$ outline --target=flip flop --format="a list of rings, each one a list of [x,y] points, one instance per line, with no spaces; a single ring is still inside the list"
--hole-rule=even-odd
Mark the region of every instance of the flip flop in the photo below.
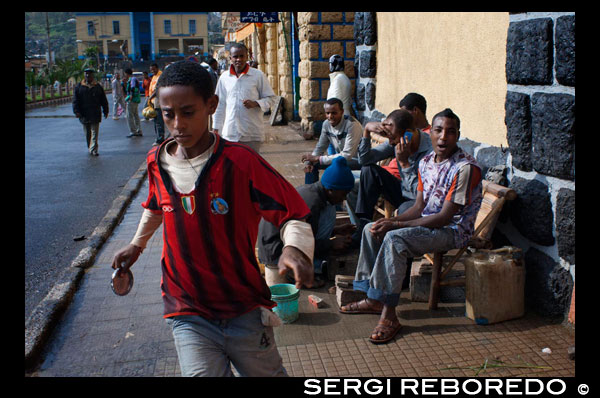
[[[368,339],[374,344],[380,344],[387,343],[395,337],[402,327],[402,326],[399,322],[395,327],[392,322],[386,319],[381,319],[378,324],[375,328],[372,334]],[[372,336],[377,334],[382,333],[384,337],[374,339]]]
[[[367,303],[366,298],[362,300],[357,302],[353,302],[348,304],[342,307],[348,307],[344,310],[341,306],[339,312],[346,314],[375,314],[380,315],[383,310],[377,310],[371,309],[370,305]]]

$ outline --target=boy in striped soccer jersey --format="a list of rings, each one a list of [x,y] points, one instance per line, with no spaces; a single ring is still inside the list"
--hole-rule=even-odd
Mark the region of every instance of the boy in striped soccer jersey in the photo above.
[[[161,287],[164,304],[164,317],[172,328],[181,370],[184,376],[232,376],[231,365],[243,376],[264,376],[287,375],[276,347],[272,328],[274,315],[271,310],[274,306],[269,289],[260,273],[255,253],[258,225],[261,218],[281,227],[285,245],[278,267],[282,275],[290,268],[298,285],[312,286],[314,241],[310,225],[303,221],[309,214],[309,209],[293,187],[255,151],[240,143],[229,142],[208,130],[208,118],[216,109],[219,99],[214,93],[214,85],[208,72],[199,64],[187,60],[171,64],[160,76],[156,89],[161,112],[172,137],[149,151],[147,159],[149,186],[149,196],[142,205],[145,209],[136,234],[131,243],[115,254],[112,267],[128,269],[137,259],[155,230],[163,223],[162,281]]]
[[[384,219],[366,225],[363,231],[360,254],[353,288],[367,293],[367,298],[341,307],[340,312],[350,314],[370,313],[381,314],[378,324],[369,337],[372,343],[384,343],[392,340],[401,328],[395,309],[398,304],[408,257],[414,257],[433,251],[445,251],[464,246],[473,234],[475,219],[481,203],[482,193],[481,170],[475,159],[456,145],[460,135],[460,119],[448,108],[434,116],[430,134],[433,150],[419,161],[417,195],[415,204],[397,217]]]

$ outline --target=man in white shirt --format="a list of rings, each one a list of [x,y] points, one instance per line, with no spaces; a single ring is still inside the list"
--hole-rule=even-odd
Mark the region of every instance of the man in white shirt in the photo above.
[[[248,64],[248,51],[245,45],[241,43],[234,43],[230,49],[230,55],[231,65],[229,71],[225,71],[220,77],[218,81],[215,94],[219,97],[219,103],[213,119],[213,131],[229,141],[240,142],[249,146],[259,153],[260,144],[264,141],[263,120],[263,114],[271,108],[277,98],[264,74],[259,69],[251,68]]]
[[[334,98],[340,99],[343,103],[344,111],[344,115],[352,116],[352,107],[351,84],[350,80],[344,71],[344,58],[336,53],[329,58],[330,80],[330,86],[327,93],[327,99]]]

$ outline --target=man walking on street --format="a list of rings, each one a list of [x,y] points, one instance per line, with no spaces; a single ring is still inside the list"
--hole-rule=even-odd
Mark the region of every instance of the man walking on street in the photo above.
[[[149,87],[148,101],[148,105],[152,105],[156,111],[157,115],[154,119],[154,128],[155,126],[156,139],[153,146],[160,145],[164,141],[165,137],[164,121],[159,102],[156,98],[156,85],[160,76],[163,72],[159,70],[158,64],[154,63],[150,66],[150,71],[152,74],[152,78]]]
[[[140,91],[141,83],[133,76],[133,72],[131,68],[127,68],[125,71],[126,83],[126,96],[125,100],[127,104],[127,119],[130,133],[127,137],[129,138],[135,136],[142,136],[142,132],[140,123],[140,119],[138,109],[140,101]]]
[[[94,70],[90,68],[84,70],[84,80],[75,87],[72,106],[74,114],[78,117],[83,126],[86,137],[87,145],[90,155],[94,156],[98,156],[98,136],[99,126],[102,119],[102,112],[107,119],[109,112],[109,108],[107,99],[103,88],[96,80],[94,76]]]
[[[219,78],[216,89],[216,94],[219,98],[219,103],[214,116],[214,132],[231,142],[240,142],[249,146],[259,153],[260,145],[264,141],[263,120],[263,114],[272,107],[277,99],[264,73],[258,69],[251,68],[248,63],[248,50],[243,43],[233,43],[230,49],[231,64],[229,71],[224,72]]]
[[[119,72],[116,72],[111,82],[113,98],[113,120],[119,120],[120,112],[119,114],[118,109],[119,105],[121,105],[122,111],[126,109],[126,104],[124,100],[124,95],[123,86],[122,86]]]

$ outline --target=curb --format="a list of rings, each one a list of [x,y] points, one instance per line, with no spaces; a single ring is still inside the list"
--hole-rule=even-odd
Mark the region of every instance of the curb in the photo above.
[[[88,239],[88,244],[61,274],[57,282],[46,296],[33,310],[25,324],[25,371],[31,370],[40,360],[43,349],[52,331],[68,307],[77,289],[86,269],[93,265],[97,254],[119,223],[124,213],[144,182],[147,175],[146,161],[145,160],[123,188],[121,192],[113,202],[111,207]]]

